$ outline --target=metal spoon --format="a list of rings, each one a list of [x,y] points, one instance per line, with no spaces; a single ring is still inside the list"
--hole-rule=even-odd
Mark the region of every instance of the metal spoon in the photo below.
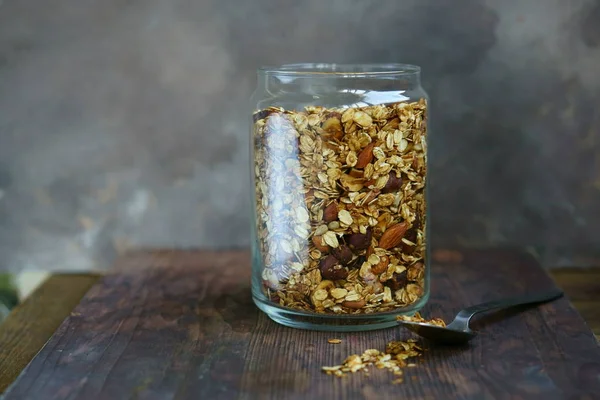
[[[469,307],[460,311],[452,322],[445,327],[436,326],[424,323],[403,321],[398,321],[399,324],[419,335],[433,342],[444,344],[462,344],[467,342],[477,335],[477,332],[470,330],[469,325],[470,319],[476,314],[487,311],[521,305],[546,302],[561,297],[564,292],[557,290],[552,290],[554,291],[525,295],[502,300],[492,301]]]

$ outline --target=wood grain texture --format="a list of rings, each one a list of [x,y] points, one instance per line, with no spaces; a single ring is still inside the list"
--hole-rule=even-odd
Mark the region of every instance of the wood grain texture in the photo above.
[[[17,306],[0,326],[0,394],[4,391],[15,379],[33,358],[78,303],[89,288],[98,281],[100,275],[88,274],[58,274],[52,276],[41,284],[23,303]]]
[[[565,268],[551,269],[550,272],[557,284],[565,291],[572,303],[587,323],[598,338],[600,338],[600,268]]]
[[[321,373],[320,366],[339,364],[347,355],[371,348],[383,349],[388,341],[411,337],[409,333],[399,328],[359,333],[331,333],[297,330],[277,325],[256,309],[251,300],[249,285],[249,255],[245,252],[181,252],[134,253],[119,262],[118,271],[106,277],[89,291],[80,304],[6,394],[5,400],[22,399],[271,399],[335,398],[354,399],[394,399],[406,397],[413,399],[528,399],[592,399],[600,395],[600,350],[594,337],[580,316],[565,298],[534,308],[507,311],[478,318],[475,325],[482,333],[470,344],[463,347],[429,347],[416,368],[406,370],[406,383],[391,386],[392,377],[385,371],[373,370],[369,378],[358,373],[341,380]],[[464,305],[553,287],[553,280],[528,255],[506,251],[470,251],[436,258],[432,280],[432,299],[422,313],[448,319]],[[327,344],[327,339],[333,337],[343,339],[340,345]]]

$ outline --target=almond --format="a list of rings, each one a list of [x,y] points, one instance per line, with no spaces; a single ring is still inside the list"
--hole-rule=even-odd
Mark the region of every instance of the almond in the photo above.
[[[330,248],[324,241],[322,236],[316,236],[316,235],[312,237],[312,241],[316,248],[323,253],[328,253],[330,249]]]
[[[379,247],[388,250],[396,247],[400,245],[405,234],[408,228],[408,223],[405,221],[388,227],[381,237],[379,241]]]
[[[349,308],[355,309],[359,309],[365,306],[366,305],[366,301],[363,299],[359,299],[361,300],[351,301],[346,301],[342,302],[342,306]]]
[[[380,256],[380,261],[376,264],[372,266],[372,272],[378,275],[386,271],[389,264],[389,258],[386,256]]]
[[[369,144],[359,153],[357,162],[355,166],[356,168],[360,168],[361,169],[366,167],[366,165],[370,163],[373,159],[373,149],[375,146],[374,142]]]
[[[338,205],[335,201],[331,203],[324,209],[323,218],[325,222],[331,222],[337,220],[338,216]]]

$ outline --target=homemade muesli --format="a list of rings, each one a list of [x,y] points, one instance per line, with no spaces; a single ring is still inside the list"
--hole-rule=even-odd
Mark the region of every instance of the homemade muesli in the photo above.
[[[264,267],[262,271],[263,291],[268,299],[285,307],[319,313],[354,314],[391,311],[414,303],[424,294],[426,205],[425,194],[427,167],[426,153],[427,105],[424,99],[414,102],[401,102],[384,105],[339,109],[310,106],[301,111],[270,107],[254,113],[254,144],[257,239]]]

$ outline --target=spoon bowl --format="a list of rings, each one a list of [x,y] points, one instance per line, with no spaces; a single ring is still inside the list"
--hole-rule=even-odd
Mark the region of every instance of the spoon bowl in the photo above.
[[[457,345],[466,343],[478,334],[472,330],[466,331],[456,330],[445,327],[438,326],[425,323],[417,322],[399,321],[400,324],[418,335],[436,343]]]
[[[466,308],[460,311],[452,322],[445,327],[420,322],[402,321],[397,321],[400,325],[405,327],[418,335],[427,339],[435,343],[456,345],[466,343],[478,334],[469,328],[469,324],[472,317],[476,314],[491,310],[529,304],[542,303],[553,300],[562,296],[563,292],[559,290],[552,290],[552,291],[521,296],[500,300],[488,302]]]

